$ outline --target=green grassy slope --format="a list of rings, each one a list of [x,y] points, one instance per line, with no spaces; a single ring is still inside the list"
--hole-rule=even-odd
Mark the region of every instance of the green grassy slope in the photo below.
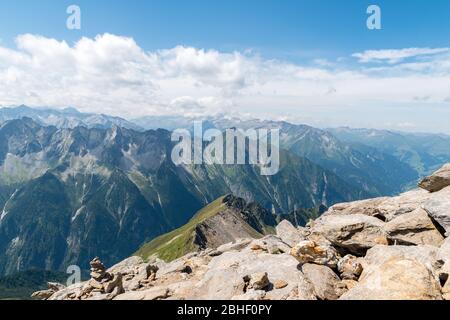
[[[223,203],[224,197],[221,197],[202,209],[185,225],[180,228],[159,237],[141,247],[135,254],[146,259],[153,256],[157,256],[166,261],[171,261],[188,253],[195,250],[193,234],[196,226],[211,217],[215,215],[226,208],[226,204]]]

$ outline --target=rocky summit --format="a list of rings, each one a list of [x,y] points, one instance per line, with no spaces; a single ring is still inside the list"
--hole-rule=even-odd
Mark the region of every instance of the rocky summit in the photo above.
[[[51,284],[48,290],[34,294],[34,298],[54,300],[144,300],[179,299],[260,300],[379,300],[450,300],[450,294],[450,200],[450,179],[446,172],[448,165],[419,184],[421,188],[393,197],[380,198],[334,205],[324,214],[304,227],[296,227],[286,220],[281,222],[276,229],[276,234],[269,234],[257,239],[249,238],[239,239],[214,249],[202,247],[169,263],[152,256],[146,261],[140,257],[131,257],[108,269],[96,258],[91,263],[91,280],[68,287]]]

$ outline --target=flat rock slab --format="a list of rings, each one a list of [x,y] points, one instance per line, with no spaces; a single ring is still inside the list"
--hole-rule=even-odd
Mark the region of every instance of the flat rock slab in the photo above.
[[[156,300],[165,299],[169,297],[169,291],[167,288],[161,287],[155,287],[150,289],[141,291],[133,291],[122,294],[114,298],[114,300]]]
[[[346,293],[342,295],[340,299],[351,300],[441,300],[440,284],[437,280],[438,271],[440,266],[436,262],[439,249],[433,246],[382,246],[381,245],[373,248],[368,251],[366,256],[362,261],[365,266],[358,283]]]
[[[285,220],[283,220],[276,228],[276,233],[278,237],[280,237],[282,241],[283,241],[291,247],[295,246],[298,242],[305,240],[305,239],[297,228],[294,227],[289,221]]]
[[[445,164],[442,168],[435,172],[430,176],[425,178],[419,183],[419,187],[431,192],[435,192],[439,191],[448,186],[450,186],[450,164]]]
[[[265,299],[286,299],[292,295],[292,293],[300,287],[305,288],[302,284],[304,280],[304,276],[298,268],[298,263],[296,259],[288,254],[273,254],[257,252],[245,251],[243,252],[227,252],[220,256],[214,258],[208,266],[208,270],[196,286],[196,291],[194,299],[205,299],[228,300],[244,294],[244,277],[251,274],[267,272],[268,278],[271,284],[266,289]],[[288,285],[278,289],[273,285],[275,281],[281,281],[285,281]],[[296,295],[308,296],[315,296],[310,292],[301,292]]]
[[[431,195],[430,199],[423,204],[423,207],[426,211],[442,228],[445,232],[447,237],[450,236],[450,186],[444,189]]]
[[[387,223],[384,227],[390,241],[395,244],[406,245],[433,245],[439,247],[445,239],[437,229],[426,211],[422,208],[418,208],[412,212],[404,214]]]
[[[339,289],[340,279],[329,267],[320,265],[312,264],[304,264],[302,267],[302,271],[306,277],[312,284],[317,297],[322,300],[337,300],[340,295]]]
[[[364,255],[368,249],[379,244],[387,244],[387,238],[383,228],[384,228],[385,223],[377,218],[360,214],[355,214],[351,215],[330,215],[319,218],[314,224],[312,229],[312,233],[317,233],[322,235],[334,245],[346,249],[351,253],[359,256]]]
[[[403,257],[394,257],[364,272],[358,284],[347,292],[342,295],[340,299],[345,300],[442,300],[440,285],[432,274],[425,265],[416,260]]]

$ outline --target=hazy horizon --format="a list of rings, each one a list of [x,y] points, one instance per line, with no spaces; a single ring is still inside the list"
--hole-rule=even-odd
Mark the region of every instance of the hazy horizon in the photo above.
[[[73,106],[82,112],[103,113],[128,119],[149,115],[205,116],[223,114],[231,116],[290,121],[322,128],[333,127],[372,128],[411,132],[450,133],[450,45],[446,36],[450,31],[450,22],[444,14],[450,10],[450,2],[438,2],[432,7],[421,1],[377,1],[381,14],[381,30],[369,30],[366,24],[369,1],[347,1],[345,6],[333,1],[268,1],[261,3],[256,1],[213,3],[202,0],[187,3],[182,1],[132,1],[132,5],[118,2],[80,0],[76,4],[80,10],[80,29],[71,30],[65,26],[70,14],[66,13],[71,1],[21,1],[0,4],[0,105],[18,105],[62,107]]]
[[[169,119],[175,119],[179,118],[188,119],[192,121],[206,121],[209,119],[214,119],[225,118],[230,120],[249,121],[266,121],[285,122],[296,125],[307,125],[321,130],[334,129],[366,130],[385,131],[394,133],[415,134],[419,135],[424,134],[428,134],[450,136],[450,134],[448,133],[436,131],[410,131],[406,128],[406,130],[385,128],[369,127],[355,127],[343,125],[339,126],[316,126],[313,124],[305,122],[299,122],[291,121],[288,119],[276,119],[251,117],[249,116],[240,118],[237,116],[228,116],[224,114],[207,117],[198,116],[194,117],[190,117],[181,115],[144,115],[144,116],[135,118],[131,117],[124,117],[103,113],[87,112],[83,112],[74,107],[69,106],[61,107],[40,106],[32,107],[26,105],[0,106],[0,110],[5,109],[12,109],[20,107],[25,107],[37,110],[41,110],[62,111],[72,109],[77,112],[96,115],[103,115],[122,118],[123,119],[136,124],[136,121],[150,117],[154,117],[156,119],[160,119],[164,118]]]

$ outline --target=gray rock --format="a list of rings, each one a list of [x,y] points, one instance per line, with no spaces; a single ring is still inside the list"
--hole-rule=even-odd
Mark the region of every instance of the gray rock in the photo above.
[[[337,300],[340,295],[339,290],[340,280],[338,276],[328,267],[320,265],[312,264],[304,264],[302,267],[302,271],[303,273],[313,286],[316,296],[321,300]]]
[[[121,294],[115,297],[114,300],[162,300],[167,298],[170,296],[170,292],[168,288],[162,287],[155,287],[153,288],[141,291],[137,291],[127,292],[123,294]]]
[[[122,275],[119,273],[113,275],[113,279],[110,281],[104,284],[104,292],[108,294],[110,294],[114,292],[115,294],[116,295],[124,293],[124,291],[122,279]]]
[[[137,275],[135,276],[135,280],[145,282],[150,282],[155,280],[159,267],[156,265],[152,263],[148,263],[140,266]]]
[[[314,224],[311,232],[321,234],[334,245],[344,249],[355,255],[359,256],[364,255],[367,250],[376,245],[381,244],[388,244],[386,234],[384,231],[384,225],[385,223],[378,219],[370,216],[358,214],[351,215],[329,215],[319,218]]]
[[[285,220],[283,220],[276,228],[276,233],[279,238],[285,243],[291,247],[295,246],[298,242],[305,240],[305,239],[301,234],[298,229],[293,226],[289,221]]]
[[[382,203],[390,199],[387,197],[379,197],[381,198],[370,199],[358,201],[344,203],[340,203],[333,206],[324,214],[324,216],[331,215],[346,215],[361,214],[371,216],[378,216],[383,214],[378,208]]]
[[[201,278],[196,287],[195,293],[189,298],[202,299],[207,299],[228,300],[234,297],[244,294],[245,286],[243,282],[243,278],[248,275],[259,273],[267,273],[268,279],[280,279],[285,281],[289,284],[284,288],[275,290],[269,286],[266,293],[265,299],[287,299],[293,291],[299,287],[298,284],[302,281],[304,276],[297,267],[298,263],[295,258],[287,254],[279,254],[275,255],[260,251],[253,251],[252,250],[237,252],[227,252],[220,256],[213,258],[209,264],[206,272]],[[301,293],[291,294],[297,298]],[[309,295],[305,292],[305,296]]]
[[[450,186],[444,189],[431,195],[430,199],[423,204],[423,207],[426,211],[433,219],[435,221],[445,230],[446,236],[450,236]]]
[[[394,244],[407,245],[433,245],[439,247],[442,243],[444,239],[440,232],[436,228],[426,211],[421,208],[419,208],[411,212],[397,217],[386,224],[384,229],[386,232],[389,240]]]
[[[280,237],[272,235],[269,235],[257,240],[253,240],[252,244],[257,243],[261,244],[262,248],[268,252],[272,254],[274,254],[289,253],[291,249]]]
[[[120,273],[123,275],[134,273],[137,268],[139,268],[140,265],[144,264],[144,260],[140,257],[134,256],[131,257],[126,259],[118,263],[107,270],[110,273]]]
[[[432,273],[437,276],[441,264],[437,263],[439,248],[430,245],[412,246],[388,246],[378,245],[369,250],[366,256],[361,261],[365,271],[375,266],[375,267],[389,260],[399,258],[414,260],[422,264]]]
[[[48,289],[35,292],[31,295],[31,298],[38,300],[47,300],[53,296],[56,293],[67,288],[63,285],[59,283],[49,282],[47,284]]]
[[[389,198],[381,204],[378,208],[381,214],[387,222],[392,220],[399,216],[413,211],[421,207],[424,202],[427,201],[430,195],[426,190],[420,189],[416,189],[411,191],[404,193],[396,197]]]
[[[240,239],[235,242],[224,244],[220,246],[215,250],[218,252],[222,252],[222,253],[230,251],[237,251],[241,250],[247,246],[251,243],[253,239]]]
[[[364,270],[357,285],[341,296],[343,300],[442,300],[439,283],[427,267],[417,260],[400,256],[385,260],[381,263],[372,266]]]
[[[56,292],[57,292],[66,288],[66,286],[60,283],[53,282],[49,282],[47,283],[48,289],[55,291]]]
[[[337,204],[331,207],[323,216],[325,217],[331,215],[353,215],[357,214],[370,216],[378,218],[384,221],[389,221],[397,217],[406,213],[411,212],[420,207],[429,197],[429,192],[422,189],[416,189],[393,197],[385,197],[365,200],[346,203]]]
[[[186,261],[182,258],[163,264],[159,264],[158,276],[162,276],[167,275],[173,273],[179,273],[183,272],[186,268]]]
[[[43,290],[35,292],[31,295],[31,298],[38,300],[46,300],[50,298],[54,293],[55,295],[55,291],[51,289],[46,289],[48,290]]]
[[[441,246],[438,252],[438,259],[439,259],[445,262],[450,261],[450,238],[446,238],[442,245]]]
[[[426,190],[431,192],[435,192],[439,191],[448,186],[450,186],[450,163],[445,165],[442,168],[435,172],[430,176],[425,178],[419,183],[419,187]]]
[[[74,298],[80,295],[82,290],[85,285],[85,283],[76,283],[66,288],[56,292],[50,297],[49,296],[48,300],[65,300],[70,298],[68,297]]]

